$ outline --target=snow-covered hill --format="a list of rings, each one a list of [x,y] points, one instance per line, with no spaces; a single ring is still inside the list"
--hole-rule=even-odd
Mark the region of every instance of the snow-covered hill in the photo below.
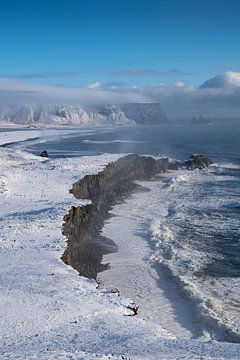
[[[31,104],[19,105],[0,104],[0,124],[13,124],[39,126],[112,126],[146,124],[155,124],[166,123],[167,119],[163,111],[158,103],[146,103],[144,104],[103,105],[98,105],[90,107],[82,107],[78,105],[54,105],[50,104],[46,105],[37,105]]]

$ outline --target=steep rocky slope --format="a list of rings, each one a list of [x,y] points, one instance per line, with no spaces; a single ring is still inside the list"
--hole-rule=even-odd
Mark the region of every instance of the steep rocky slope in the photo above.
[[[163,158],[156,160],[151,157],[140,156],[133,154],[119,159],[115,162],[110,164],[101,172],[95,175],[88,175],[74,184],[71,191],[77,199],[87,199],[91,200],[91,204],[78,207],[72,207],[68,214],[65,215],[63,229],[63,234],[68,238],[68,245],[62,257],[64,262],[78,270],[81,275],[92,278],[96,278],[98,272],[103,271],[107,267],[101,263],[103,254],[113,251],[114,245],[111,241],[102,237],[100,232],[105,220],[109,216],[108,212],[113,205],[139,188],[144,189],[131,181],[136,180],[140,180],[149,179],[158,173],[167,171],[168,165],[168,158]]]
[[[0,104],[0,124],[12,123],[21,125],[38,126],[118,126],[142,124],[146,125],[167,123],[167,119],[159,103],[146,103],[144,104],[132,104],[110,105],[98,105],[90,106],[68,105],[60,104],[62,105],[50,104],[40,105],[30,104],[19,105]]]

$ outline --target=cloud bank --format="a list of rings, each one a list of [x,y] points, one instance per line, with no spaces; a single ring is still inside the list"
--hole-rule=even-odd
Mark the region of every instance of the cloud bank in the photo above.
[[[64,103],[84,105],[107,103],[109,104],[114,103],[139,102],[144,102],[148,101],[144,95],[131,89],[127,89],[123,92],[113,91],[109,89],[105,89],[101,88],[101,84],[98,82],[91,84],[86,88],[80,87],[74,87],[54,86],[42,84],[35,84],[13,79],[0,78],[0,102],[25,103]]]
[[[140,90],[141,93],[152,98],[152,99],[160,102],[168,115],[173,117],[192,116],[197,116],[201,114],[205,116],[220,117],[240,117],[240,87],[230,88],[203,88],[181,83],[182,84],[177,83],[172,85],[155,85],[147,86]]]
[[[168,116],[171,117],[197,116],[201,114],[205,116],[218,117],[240,117],[240,73],[238,72],[227,71],[223,74],[218,75],[207,80],[199,86],[188,84],[180,80],[172,84],[158,83],[136,88],[135,91],[144,96],[144,97],[153,101],[159,101]],[[123,91],[124,87],[119,87],[119,91]]]
[[[222,74],[209,79],[199,86],[194,86],[182,83],[180,87],[178,83],[176,83],[172,86],[168,87],[165,86],[155,89],[155,98],[161,97],[166,106],[173,115],[177,115],[180,113],[191,115],[198,115],[197,112],[206,116],[227,117],[240,117],[240,73],[228,71]],[[145,95],[153,92],[153,89],[145,89],[148,91],[144,91]]]
[[[138,102],[160,102],[167,115],[170,117],[196,116],[200,114],[207,116],[226,117],[240,117],[240,73],[229,71],[206,80],[204,83],[197,86],[185,83],[181,79],[173,84],[166,84],[162,83],[152,84],[140,87],[133,86],[124,82],[118,81],[102,84],[98,80],[85,88],[81,87],[72,87],[54,86],[39,84],[33,84],[14,79],[0,78],[0,100],[3,102],[28,103],[67,103],[85,105],[105,103],[109,104],[113,103],[117,104],[121,103]]]
[[[205,82],[200,86],[202,89],[211,88],[223,88],[221,89],[228,88],[236,88],[240,87],[240,73],[238,72],[237,72],[228,71],[223,74],[215,76],[216,77],[211,78]]]

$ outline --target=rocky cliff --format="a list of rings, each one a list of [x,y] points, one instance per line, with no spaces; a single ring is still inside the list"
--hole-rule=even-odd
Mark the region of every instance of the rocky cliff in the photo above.
[[[121,109],[124,113],[127,118],[134,120],[137,124],[148,125],[156,125],[169,123],[165,113],[164,112],[159,103],[130,103],[128,104],[124,104],[120,106]]]
[[[133,183],[134,180],[144,180],[149,179],[158,173],[166,171],[168,167],[168,158],[163,158],[158,160],[148,157],[133,155],[128,155],[115,162],[110,164],[101,172],[95,175],[88,175],[74,184],[71,191],[77,199],[91,199],[91,204],[84,206],[72,207],[68,214],[64,216],[63,233],[67,238],[67,247],[62,257],[65,263],[70,265],[79,271],[80,275],[92,278],[96,278],[98,272],[103,271],[108,266],[101,263],[103,255],[116,249],[110,239],[103,238],[99,233],[104,224],[104,222],[109,215],[108,213],[111,207],[117,202],[121,200],[132,192],[143,188]]]
[[[133,121],[137,124],[146,125],[152,125],[167,124],[168,120],[164,112],[159,103],[126,103],[128,104],[113,105],[115,106],[107,105],[103,105],[95,107],[96,113],[104,114],[109,116],[111,113],[113,108],[118,109],[122,112],[127,119]]]
[[[106,105],[83,106],[75,105],[56,105],[52,104],[38,105],[32,104],[18,105],[0,104],[0,123],[10,123],[33,126],[118,126],[132,126],[137,124],[152,125],[167,123],[167,119],[159,103],[153,103],[139,104]]]
[[[131,154],[123,157],[105,167],[105,170],[95,175],[88,175],[74,183],[70,191],[77,199],[87,199],[92,200],[90,204],[84,206],[72,207],[69,212],[64,218],[63,233],[67,239],[67,247],[62,257],[63,261],[79,271],[80,275],[96,279],[97,273],[106,269],[108,265],[104,265],[101,263],[103,255],[116,250],[115,245],[110,239],[103,238],[100,233],[105,221],[109,215],[109,211],[115,203],[121,201],[127,196],[133,192],[139,190],[144,191],[143,187],[134,183],[134,180],[148,180],[160,173],[181,168],[190,169],[202,169],[210,165],[212,161],[199,154],[192,155],[188,160],[182,163],[170,163],[168,158],[161,158],[157,160],[151,157],[141,156],[135,154]]]

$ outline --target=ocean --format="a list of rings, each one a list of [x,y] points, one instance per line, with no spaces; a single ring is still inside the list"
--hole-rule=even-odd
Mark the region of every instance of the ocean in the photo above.
[[[220,334],[229,333],[222,339],[230,341],[237,341],[233,334],[240,335],[240,228],[239,224],[240,206],[240,119],[217,119],[209,125],[192,125],[187,120],[175,121],[168,125],[151,127],[142,126],[123,128],[111,128],[79,129],[75,131],[65,131],[61,136],[61,130],[53,137],[50,130],[45,132],[41,142],[31,141],[20,145],[36,155],[43,150],[48,150],[50,157],[60,157],[92,155],[107,153],[131,153],[168,156],[172,159],[183,160],[189,157],[193,153],[202,153],[214,161],[213,165],[202,171],[176,171],[162,176],[159,180],[154,182],[151,198],[151,209],[145,212],[146,222],[151,240],[156,246],[152,251],[150,262],[160,263],[168,269],[190,297],[197,303],[199,309]],[[139,205],[144,205],[139,198]]]

